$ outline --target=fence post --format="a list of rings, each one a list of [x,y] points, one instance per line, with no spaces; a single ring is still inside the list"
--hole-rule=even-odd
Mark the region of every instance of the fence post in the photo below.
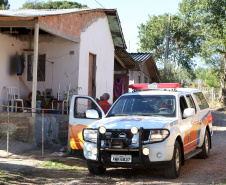
[[[8,104],[8,108],[7,106],[8,110],[8,118],[7,131],[7,157],[9,157],[9,101]]]
[[[44,110],[42,110],[42,157],[44,154]]]

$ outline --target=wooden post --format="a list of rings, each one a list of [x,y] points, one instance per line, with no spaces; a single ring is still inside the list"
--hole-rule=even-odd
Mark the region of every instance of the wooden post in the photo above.
[[[37,78],[38,62],[38,48],[39,32],[39,23],[37,22],[35,22],[34,39],[34,50],[33,67],[33,75],[32,92],[32,117],[35,117],[36,107],[36,99],[37,83]]]

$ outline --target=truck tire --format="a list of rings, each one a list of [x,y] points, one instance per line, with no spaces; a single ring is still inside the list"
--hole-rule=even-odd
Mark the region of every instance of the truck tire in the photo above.
[[[174,147],[174,152],[172,161],[169,167],[165,168],[164,169],[164,176],[168,178],[176,178],[180,175],[182,159],[181,154],[181,149],[180,144],[176,140]]]
[[[209,157],[210,153],[210,136],[208,131],[206,129],[204,139],[201,149],[202,149],[202,153],[201,151],[197,156],[198,158],[205,159]]]
[[[106,170],[107,169],[102,166],[99,166],[92,164],[88,161],[87,162],[87,166],[90,173],[96,175],[101,175],[105,173]]]

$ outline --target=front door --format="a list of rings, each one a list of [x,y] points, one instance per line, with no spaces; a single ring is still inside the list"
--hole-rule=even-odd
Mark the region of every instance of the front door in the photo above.
[[[74,149],[83,149],[83,144],[84,142],[82,136],[82,132],[83,128],[87,128],[93,122],[103,118],[105,115],[103,111],[96,101],[92,98],[88,96],[74,95],[72,98],[71,102],[69,120],[69,126],[70,140],[71,148]],[[99,116],[97,119],[93,119],[89,118],[86,117],[86,111],[91,109],[94,110],[96,110]]]
[[[88,91],[88,95],[93,98],[95,99],[96,97],[96,55],[90,54],[89,55],[89,78]]]

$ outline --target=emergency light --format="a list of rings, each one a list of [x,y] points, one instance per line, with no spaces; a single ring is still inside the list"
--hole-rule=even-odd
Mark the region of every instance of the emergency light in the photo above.
[[[154,83],[150,84],[132,84],[128,86],[129,88],[136,89],[172,89],[177,88],[181,86],[181,84],[177,83]]]

